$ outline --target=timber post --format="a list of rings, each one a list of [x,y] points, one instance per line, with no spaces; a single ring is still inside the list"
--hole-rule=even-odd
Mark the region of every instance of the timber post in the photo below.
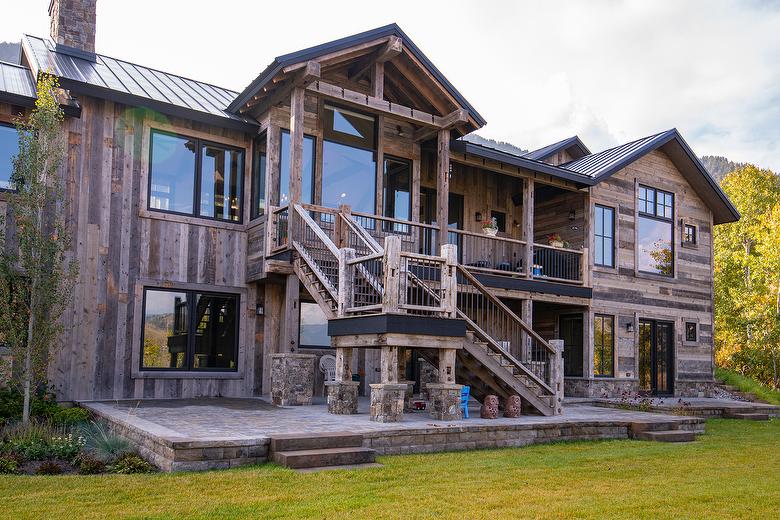
[[[450,180],[449,176],[450,170],[450,132],[447,128],[438,131],[437,148],[437,169],[436,173],[437,193],[437,213],[438,235],[438,244],[447,244],[447,235],[449,216],[449,188]]]
[[[353,290],[354,280],[354,265],[350,265],[348,262],[356,257],[355,250],[350,248],[343,248],[339,250],[339,264],[338,281],[339,285],[337,297],[337,316],[342,317],[346,316],[346,312],[353,304],[352,300],[354,292]]]
[[[382,313],[388,313],[398,312],[400,299],[400,276],[401,260],[400,256],[401,250],[401,237],[394,235],[386,237],[384,246],[385,250],[384,259],[384,281],[383,279],[384,292],[382,300]]]
[[[441,271],[441,284],[442,296],[441,305],[443,309],[443,317],[450,318],[455,318],[457,315],[457,296],[458,292],[457,271],[457,246],[449,244],[441,245],[441,256],[445,259],[445,263]]]
[[[555,349],[555,353],[551,363],[551,385],[555,393],[553,406],[555,415],[562,415],[562,404],[564,396],[564,371],[563,358],[564,340],[550,340],[550,345]]]

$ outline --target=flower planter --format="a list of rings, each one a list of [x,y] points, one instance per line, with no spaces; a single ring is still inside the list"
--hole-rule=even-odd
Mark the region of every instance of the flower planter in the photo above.
[[[483,233],[489,236],[493,237],[497,235],[498,229],[494,228],[483,228]]]
[[[554,240],[549,242],[549,245],[555,248],[563,248],[564,244],[563,241],[558,241]]]

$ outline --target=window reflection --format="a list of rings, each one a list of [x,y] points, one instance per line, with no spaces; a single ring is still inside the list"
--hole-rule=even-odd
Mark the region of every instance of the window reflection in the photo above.
[[[195,187],[195,176],[197,144],[194,140],[183,137],[157,132],[152,132],[151,176],[150,197],[149,203],[150,208],[189,214],[193,213],[193,203]]]
[[[300,334],[299,343],[302,347],[323,348],[330,348],[330,338],[327,332],[327,318],[317,303],[300,302]]]
[[[14,189],[11,180],[13,169],[13,158],[18,152],[18,136],[16,128],[0,124],[0,189]]]
[[[671,276],[673,271],[672,228],[672,223],[649,218],[639,215],[638,220],[638,269],[641,271]]]
[[[304,136],[303,145],[303,159],[301,193],[301,202],[311,204],[313,200],[313,181],[314,161],[315,139],[310,136]],[[290,134],[288,130],[282,130],[281,141],[280,159],[279,206],[283,206],[289,203],[290,191],[289,187],[290,173]]]
[[[184,364],[188,339],[188,307],[187,294],[183,292],[163,291],[156,291],[148,290],[146,294],[145,302],[142,365],[145,368],[182,368]]]
[[[226,220],[239,221],[240,217],[239,206],[240,208],[241,190],[240,176],[243,169],[243,154],[237,151],[207,145],[202,147],[200,215]]]

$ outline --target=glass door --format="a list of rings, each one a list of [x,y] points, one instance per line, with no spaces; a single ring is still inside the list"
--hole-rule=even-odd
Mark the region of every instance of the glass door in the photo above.
[[[559,319],[559,336],[564,342],[564,350],[563,354],[564,362],[564,377],[583,377],[583,318],[582,314],[572,314],[570,315],[561,315]]]
[[[639,383],[641,392],[654,395],[668,395],[673,394],[674,360],[674,336],[673,323],[653,320],[641,319],[639,323]]]

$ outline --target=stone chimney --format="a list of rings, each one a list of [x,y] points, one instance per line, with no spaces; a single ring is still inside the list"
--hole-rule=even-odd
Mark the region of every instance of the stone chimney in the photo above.
[[[51,37],[57,45],[64,45],[91,54],[95,54],[96,12],[96,0],[51,0],[49,8],[50,24],[50,33]]]

